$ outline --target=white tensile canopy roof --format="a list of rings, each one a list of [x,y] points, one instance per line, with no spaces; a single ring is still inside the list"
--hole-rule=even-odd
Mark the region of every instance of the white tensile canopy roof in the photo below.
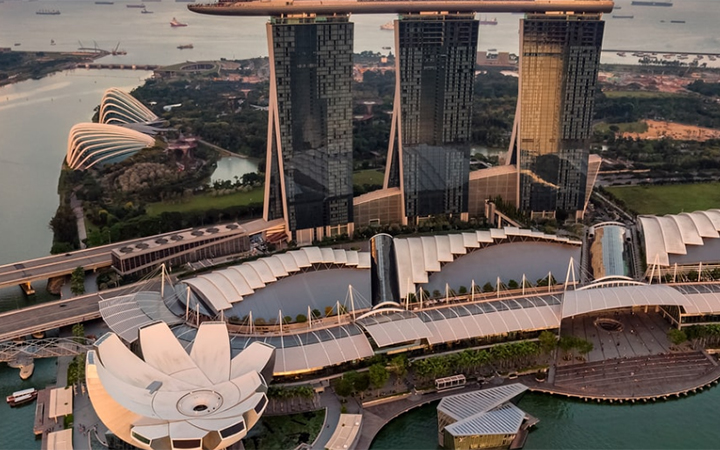
[[[706,239],[715,239],[720,238],[720,209],[712,209],[712,210],[683,213],[677,215],[655,216],[644,215],[638,217],[643,230],[646,255],[646,263],[650,265],[657,264],[664,266],[670,266],[670,255],[686,255],[688,251],[688,246],[703,246]]]

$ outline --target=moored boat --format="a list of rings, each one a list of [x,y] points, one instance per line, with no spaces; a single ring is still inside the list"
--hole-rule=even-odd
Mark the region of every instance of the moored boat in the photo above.
[[[176,18],[173,17],[173,18],[170,23],[171,27],[186,27],[187,25],[187,24],[177,21]]]
[[[12,407],[18,406],[25,403],[31,402],[37,398],[38,392],[35,388],[31,388],[15,392],[11,395],[6,397],[6,402]]]

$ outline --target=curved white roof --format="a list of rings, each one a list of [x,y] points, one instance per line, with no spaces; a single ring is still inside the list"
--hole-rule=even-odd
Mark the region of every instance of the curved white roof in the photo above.
[[[690,300],[679,291],[671,287],[663,285],[634,285],[632,286],[621,286],[602,288],[581,289],[573,291],[567,291],[564,296],[562,308],[562,318],[570,317],[595,311],[636,306],[672,305],[686,307],[690,305]]]
[[[113,433],[133,446],[148,450],[154,448],[153,441],[170,439],[173,447],[218,449],[228,447],[243,438],[260,417],[267,403],[265,395],[267,385],[261,374],[273,362],[273,349],[260,343],[254,344],[267,348],[259,349],[251,345],[246,353],[231,359],[231,349],[226,324],[218,322],[206,322],[200,325],[190,353],[186,352],[165,323],[160,322],[140,329],[139,334],[142,359],[129,350],[114,333],[108,333],[95,343],[95,350],[89,351],[86,363],[86,379],[91,402],[98,416]],[[178,444],[182,440],[196,440],[194,447],[187,442]],[[249,366],[244,370],[238,366],[241,361]]]
[[[662,266],[670,266],[670,255],[686,255],[689,250],[687,246],[701,246],[705,244],[705,239],[720,238],[720,210],[713,209],[706,211],[698,211],[690,213],[684,213],[677,215],[655,216],[644,215],[639,217],[644,236],[646,255],[646,264],[651,265],[656,263]]]
[[[507,227],[503,229],[496,229],[468,232],[458,234],[407,238],[394,238],[394,244],[398,269],[398,279],[400,287],[400,298],[406,298],[408,293],[416,290],[415,284],[424,284],[428,282],[430,273],[441,271],[442,264],[451,262],[456,258],[466,254],[473,249],[516,239],[534,239],[566,244],[581,245],[581,241],[574,241],[564,237],[560,237],[515,227]]]
[[[314,264],[331,264],[357,268],[366,269],[370,267],[370,260],[369,253],[326,248],[306,247],[299,250],[263,258],[195,277],[183,280],[204,298],[216,312],[232,308],[232,304],[242,301],[246,296],[250,296],[257,290]]]
[[[131,129],[111,125],[92,123],[80,123],[71,128],[68,139],[66,161],[69,167],[76,170],[82,170],[90,168],[98,164],[103,164],[111,162],[118,162],[145,148],[153,146],[156,142],[152,137]]]
[[[137,123],[153,123],[159,121],[159,117],[128,93],[116,88],[111,88],[106,90],[101,100],[99,116],[99,122],[105,124],[110,124],[121,125]]]

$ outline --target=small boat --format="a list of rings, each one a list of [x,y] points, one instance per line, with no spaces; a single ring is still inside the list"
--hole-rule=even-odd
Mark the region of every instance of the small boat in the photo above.
[[[177,46],[178,49],[193,49],[194,47],[192,43],[188,44],[186,44]]]
[[[170,23],[171,27],[186,27],[187,25],[187,24],[177,21],[176,18],[173,17],[173,18]]]
[[[12,407],[18,406],[22,404],[31,402],[37,398],[38,392],[35,388],[31,388],[15,392],[11,395],[6,397],[7,403]]]
[[[19,46],[22,44],[20,43],[14,43],[14,46]]]
[[[100,5],[111,5],[115,3],[112,1],[95,1],[95,4]]]
[[[140,13],[145,14],[151,14],[154,12],[146,9],[144,9],[140,11],[142,12]]]
[[[50,45],[52,46],[56,45],[55,41],[52,39],[51,38]]]
[[[675,24],[684,24],[687,22],[684,20],[671,20],[670,23]]]
[[[62,13],[58,10],[52,9],[41,9],[35,12],[38,15],[59,15]]]
[[[612,18],[617,19],[634,19],[634,15],[612,15]]]
[[[624,52],[617,52],[617,55],[621,57],[625,57],[626,55],[626,53]]]
[[[145,5],[141,3],[142,4],[127,4],[126,7],[129,8],[145,8]]]
[[[386,46],[381,48],[384,50],[391,50],[391,47]]]
[[[394,21],[390,21],[380,26],[380,29],[383,30],[390,31],[394,30]]]
[[[30,378],[32,375],[34,371],[34,364],[32,361],[28,364],[20,366],[20,371],[19,375],[22,380],[26,380]]]

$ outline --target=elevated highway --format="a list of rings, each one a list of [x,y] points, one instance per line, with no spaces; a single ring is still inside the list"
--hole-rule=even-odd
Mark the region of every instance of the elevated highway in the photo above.
[[[145,241],[149,239],[177,233],[173,232],[150,237],[145,237],[128,241],[124,241],[107,245],[29,260],[17,262],[0,266],[0,288],[16,285],[21,285],[26,292],[31,289],[30,285],[33,281],[71,274],[76,267],[82,267],[86,270],[95,270],[112,265],[111,253],[113,249],[131,245]]]
[[[371,14],[441,12],[459,13],[522,12],[526,13],[563,12],[588,13],[607,13],[612,11],[615,2],[608,0],[453,0],[447,1],[427,0],[262,0],[237,1],[221,1],[217,3],[188,5],[189,10],[198,13],[214,15],[263,16],[358,14]]]
[[[97,293],[89,294],[68,299],[55,301],[17,310],[10,311],[0,314],[0,342],[21,338],[35,333],[96,319],[101,317],[98,304],[101,295],[105,298],[126,294],[137,290],[137,285],[130,285],[119,288],[107,290]]]

